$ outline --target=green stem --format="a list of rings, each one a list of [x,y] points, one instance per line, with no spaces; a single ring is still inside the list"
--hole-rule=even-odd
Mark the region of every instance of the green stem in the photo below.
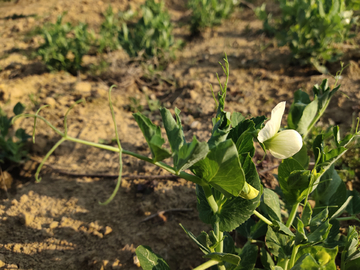
[[[295,245],[297,246],[293,246],[295,247],[293,248],[290,260],[288,267],[288,269],[290,269],[294,266],[297,253],[300,246],[301,245]]]
[[[282,268],[286,270],[290,268],[288,268],[289,261],[288,257],[286,260],[285,258],[282,266],[284,267]]]
[[[243,190],[240,192],[239,196],[245,199],[251,200],[257,197],[259,193],[259,191],[246,182],[245,183]]]
[[[11,122],[12,124],[18,119],[22,117],[26,117],[24,118],[31,117],[38,118],[42,120],[52,129],[59,135],[62,137],[64,137],[64,133],[63,133],[58,129],[51,124],[51,123],[41,116],[40,116],[36,114],[21,114],[14,117],[13,118]]]
[[[38,177],[40,172],[42,168],[42,167],[49,157],[56,149],[59,145],[65,141],[65,138],[63,138],[59,140],[50,150],[43,159],[36,171],[35,176],[36,182],[40,182],[41,180],[42,179]]]
[[[202,186],[207,200],[214,214],[217,215],[218,213],[219,207],[215,200],[210,186],[206,184]],[[218,218],[214,224],[214,232],[217,239],[218,244],[215,249],[216,252],[222,253],[223,251],[223,232],[220,230],[219,225],[219,221]],[[222,264],[218,265],[219,270],[226,270],[225,266],[221,263]]]
[[[32,134],[33,143],[35,143],[35,135],[36,127],[37,117],[34,117],[33,133]],[[38,115],[42,109],[47,107],[51,105],[44,105],[40,107],[37,111],[35,115]]]
[[[215,252],[223,253],[223,248],[224,244],[223,237],[223,233],[224,232],[220,231],[219,226],[219,222],[217,222],[217,233],[216,231],[217,238],[219,243],[215,250],[217,251]],[[219,270],[226,270],[226,269],[222,262],[221,264],[218,265]]]
[[[202,179],[194,175],[183,172],[177,173],[175,169],[172,167],[162,162],[156,162],[150,158],[124,149],[122,149],[122,153],[125,154],[135,157],[139,159],[153,164],[164,169],[169,172],[173,174],[178,175],[182,178],[184,179],[200,185],[202,186],[206,185]],[[72,137],[68,136],[67,135],[66,140],[91,146],[110,151],[115,152],[120,152],[119,148],[102,144],[92,142]]]
[[[210,260],[206,262],[193,269],[194,270],[204,270],[210,268],[210,267],[215,265],[220,263],[219,262],[219,261],[214,260]]]
[[[271,226],[274,226],[274,224],[269,220],[257,211],[255,209],[253,213],[262,220],[262,221]]]
[[[216,214],[218,211],[218,205],[215,200],[213,196],[212,191],[209,185],[203,185],[202,187],[204,191],[206,198],[214,214]]]
[[[221,253],[223,252],[223,233],[224,232],[220,231],[219,226],[219,221],[216,221],[214,225],[214,232],[217,239],[217,242],[220,243],[216,246],[215,251]]]
[[[297,213],[298,207],[299,207],[299,203],[295,203],[297,204],[294,204],[290,213],[289,217],[287,221],[286,225],[289,229],[291,227]]]
[[[119,169],[118,180],[115,188],[111,196],[104,202],[103,203],[99,202],[101,206],[102,205],[106,205],[113,200],[113,199],[117,193],[120,187],[122,178],[122,171],[123,167],[122,156],[122,148],[119,137],[116,120],[115,118],[115,114],[112,103],[111,98],[111,92],[114,86],[111,86],[109,92],[108,96],[109,98],[109,105],[113,121],[116,138],[117,143],[119,151]],[[66,127],[66,123],[64,119],[64,127]],[[66,131],[65,130],[65,135],[67,135]],[[65,119],[66,117],[68,115],[65,115]],[[70,108],[69,111],[71,108],[70,106]]]

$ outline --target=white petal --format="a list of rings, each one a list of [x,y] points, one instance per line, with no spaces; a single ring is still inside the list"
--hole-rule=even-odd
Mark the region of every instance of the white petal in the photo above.
[[[276,134],[266,145],[272,155],[277,158],[281,159],[285,159],[290,157],[297,153],[302,148],[302,144],[303,144],[301,135],[296,131],[294,130],[285,130]]]
[[[264,128],[258,133],[258,140],[261,144],[262,143],[276,135],[279,129],[280,129],[282,117],[284,113],[286,102],[284,101],[282,102],[281,102],[275,106],[271,113],[271,119],[266,123]]]

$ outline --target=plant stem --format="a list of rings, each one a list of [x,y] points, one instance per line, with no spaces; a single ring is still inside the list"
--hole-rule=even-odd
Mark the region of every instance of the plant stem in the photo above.
[[[219,262],[219,261],[214,260],[210,260],[206,262],[193,269],[194,270],[204,270],[210,268],[210,267],[215,265],[220,263]]]
[[[212,193],[212,191],[209,185],[206,185],[202,186],[203,189],[207,200],[214,214],[216,214],[218,210],[218,204],[216,202]]]
[[[223,244],[224,246],[223,237],[223,233],[224,232],[220,231],[219,226],[219,222],[217,222],[217,230],[216,235],[219,242],[219,245],[215,248],[216,252],[223,253]],[[225,266],[223,264],[219,264],[218,266],[219,270],[226,270]]]
[[[269,225],[272,226],[274,225],[271,221],[258,212],[259,211],[254,210],[254,212],[252,212],[264,222]]]
[[[294,266],[297,253],[300,246],[301,245],[295,245],[297,246],[293,246],[295,247],[293,248],[290,260],[288,267],[288,269],[290,269]]]
[[[183,172],[177,173],[175,169],[172,167],[162,162],[156,162],[150,158],[124,149],[122,149],[122,153],[125,154],[135,157],[139,159],[153,164],[164,169],[169,172],[175,175],[179,175],[180,177],[184,179],[200,185],[203,186],[208,184],[204,183],[202,179],[194,175]],[[66,136],[66,140],[91,146],[110,151],[119,153],[119,148],[102,144],[92,142],[72,137],[68,136]]]
[[[218,213],[219,207],[215,200],[210,186],[206,184],[207,185],[202,186],[203,189],[208,202],[214,214],[217,215]],[[217,239],[218,245],[216,246],[215,251],[221,253],[223,252],[223,232],[220,230],[218,216],[217,219],[215,223],[214,224],[214,232]],[[225,266],[223,264],[219,264],[221,265],[218,265],[219,270],[226,270]]]
[[[259,193],[259,191],[246,182],[245,183],[243,190],[240,192],[239,196],[245,199],[251,200],[257,197]]]
[[[51,154],[55,151],[58,146],[61,146],[59,145],[65,141],[65,139],[63,138],[59,140],[50,150],[45,156],[38,167],[36,172],[35,175],[36,182],[40,182],[41,180],[41,178],[39,178],[39,174],[41,170],[42,167]]]
[[[219,243],[217,247],[216,245],[215,251],[221,253],[223,252],[223,233],[224,232],[220,231],[219,226],[219,221],[216,221],[214,225],[214,232],[216,236],[217,240],[218,244]]]
[[[298,207],[299,207],[299,203],[295,203],[297,204],[294,204],[291,211],[288,219],[286,223],[286,225],[289,229],[291,227],[297,213]]]

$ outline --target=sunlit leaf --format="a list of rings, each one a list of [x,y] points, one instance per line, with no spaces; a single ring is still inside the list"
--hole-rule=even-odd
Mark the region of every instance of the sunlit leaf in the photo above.
[[[140,262],[141,267],[145,270],[170,270],[170,268],[164,259],[152,252],[151,248],[150,248],[146,246],[140,246],[142,245],[138,246],[135,252]]]
[[[167,158],[171,156],[171,154],[166,149],[162,148],[162,146],[165,142],[161,135],[161,131],[159,127],[153,124],[150,120],[150,119],[138,112],[138,113],[133,114],[133,115],[141,130],[150,148],[153,157],[155,161],[160,161]]]

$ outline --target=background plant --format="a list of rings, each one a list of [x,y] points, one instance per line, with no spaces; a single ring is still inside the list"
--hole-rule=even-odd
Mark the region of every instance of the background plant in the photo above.
[[[13,129],[12,121],[13,117],[9,117],[0,109],[0,163],[9,162],[19,163],[26,159],[28,152],[25,146],[26,141],[32,136],[27,135],[24,129],[20,128],[15,131]],[[13,111],[15,115],[20,115],[24,111],[25,107],[20,103],[18,103],[14,106]]]
[[[98,52],[106,52],[116,50],[121,48],[119,37],[119,33],[121,30],[122,24],[130,20],[135,14],[131,9],[126,12],[119,12],[118,14],[114,14],[111,5],[107,9],[104,14],[104,20],[100,27],[99,37],[98,41]]]
[[[177,46],[174,40],[174,36],[172,34],[173,26],[170,19],[170,15],[165,8],[164,0],[157,3],[153,0],[148,0],[141,7],[141,18],[135,23],[123,23],[119,35],[119,41],[122,48],[132,57],[141,56],[145,58],[158,57],[159,59],[166,60],[168,56],[173,57],[175,56],[174,51]]]
[[[321,73],[329,73],[323,65],[328,61],[336,61],[341,53],[332,45],[343,42],[351,37],[350,30],[352,24],[357,19],[352,17],[353,11],[345,5],[345,0],[335,0],[331,1],[319,0],[279,0],[282,15],[279,19],[275,19],[265,11],[265,4],[256,11],[260,19],[264,21],[264,29],[267,33],[275,35],[278,41],[280,46],[288,45],[292,53],[292,57],[301,64],[313,64]]]
[[[346,5],[350,11],[351,9],[354,10],[359,10],[360,8],[360,1],[358,0],[346,0]]]
[[[92,43],[92,37],[87,29],[87,25],[82,23],[72,27],[71,23],[62,23],[63,16],[59,15],[55,24],[50,24],[44,28],[42,32],[45,42],[38,48],[37,53],[45,63],[49,70],[65,70],[75,74],[82,69],[82,57],[89,52],[90,47]]]
[[[222,20],[229,17],[233,11],[234,5],[232,0],[191,0],[187,3],[192,12],[190,24],[190,28],[192,35],[197,34],[201,32],[201,30],[207,27],[211,27],[215,25],[220,25]]]
[[[261,116],[247,119],[238,112],[231,113],[225,111],[225,104],[230,65],[225,57],[224,71],[226,76],[225,84],[220,83],[220,91],[215,99],[216,107],[216,115],[212,120],[213,126],[210,138],[207,142],[199,142],[195,136],[189,142],[185,140],[179,110],[175,107],[175,119],[168,109],[162,107],[160,111],[170,148],[164,147],[165,142],[160,127],[153,124],[149,118],[139,112],[133,114],[134,118],[143,134],[151,152],[151,158],[123,149],[119,140],[115,118],[111,100],[111,88],[109,92],[109,104],[113,119],[117,143],[117,147],[87,141],[69,136],[67,128],[67,115],[75,104],[65,113],[63,131],[59,130],[38,114],[23,114],[16,117],[32,117],[45,121],[61,138],[47,154],[39,166],[35,175],[37,181],[42,166],[57,147],[67,140],[100,148],[119,153],[119,178],[114,192],[104,204],[112,200],[120,186],[122,170],[122,154],[130,155],[155,165],[186,180],[196,184],[197,201],[200,219],[205,223],[212,226],[212,230],[196,236],[181,225],[187,235],[199,247],[208,261],[193,269],[200,270],[217,265],[218,269],[254,269],[256,265],[265,269],[287,270],[312,269],[336,269],[337,257],[343,270],[354,270],[360,263],[360,255],[358,235],[355,227],[350,227],[346,236],[339,233],[341,220],[358,220],[360,195],[356,192],[347,192],[345,185],[335,169],[335,164],[348,150],[348,146],[360,133],[358,123],[353,133],[341,138],[338,126],[333,127],[331,136],[334,143],[326,144],[326,134],[318,134],[312,145],[315,164],[310,166],[308,152],[304,143],[300,151],[291,157],[282,160],[277,175],[280,189],[276,192],[262,186],[253,158],[255,153],[254,141],[264,126],[265,117]],[[296,131],[305,139],[327,108],[333,95],[337,92],[340,86],[330,87],[326,79],[321,84],[314,86],[312,101],[308,94],[300,90],[295,93],[294,101],[290,108],[288,126]],[[135,251],[144,270],[162,269],[170,269],[166,262],[148,247],[140,246]],[[247,241],[243,248],[236,247],[233,239],[229,233],[234,230],[246,237]],[[310,207],[309,198],[316,202],[315,208]],[[292,142],[284,139],[284,148]],[[172,165],[163,161],[172,157]],[[304,209],[298,214],[300,204]],[[282,212],[286,212],[287,219],[284,219]],[[348,217],[340,216],[347,211]],[[261,144],[265,151],[265,144]]]

